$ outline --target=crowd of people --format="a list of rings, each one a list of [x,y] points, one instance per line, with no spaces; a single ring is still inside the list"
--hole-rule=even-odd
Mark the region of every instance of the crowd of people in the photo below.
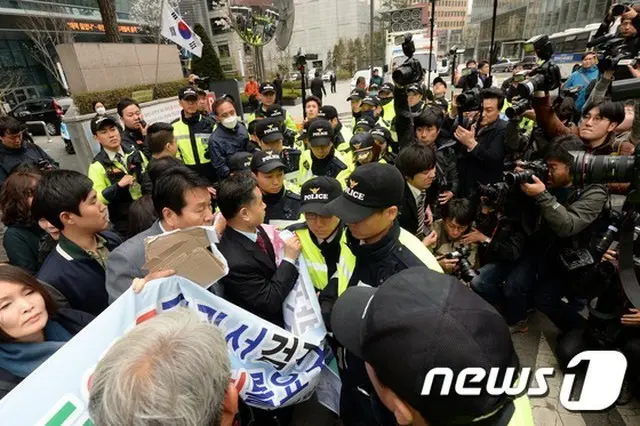
[[[304,100],[306,115],[301,130],[277,101],[278,88],[272,83],[250,84],[257,108],[243,120],[230,97],[218,98],[209,112],[200,89],[190,84],[178,92],[182,115],[173,123],[146,123],[138,103],[122,98],[113,117],[98,102],[90,128],[101,148],[85,174],[63,169],[28,138],[20,122],[10,117],[0,117],[0,209],[6,230],[3,241],[11,265],[0,265],[0,395],[5,395],[129,288],[174,273],[145,271],[145,238],[196,226],[214,226],[219,236],[218,247],[230,270],[211,291],[278,327],[284,327],[283,303],[298,279],[300,257],[306,261],[341,377],[340,420],[344,425],[446,424],[533,425],[527,396],[489,395],[486,391],[475,397],[421,395],[424,376],[431,368],[520,367],[510,334],[527,332],[531,311],[541,311],[561,331],[556,351],[562,364],[585,348],[622,350],[629,362],[627,381],[631,390],[640,383],[640,313],[624,296],[617,273],[619,252],[609,232],[616,214],[611,197],[631,192],[630,183],[583,182],[576,166],[576,155],[630,155],[640,142],[640,100],[611,101],[612,70],[594,68],[594,54],[585,52],[582,65],[553,99],[548,90],[538,88],[525,111],[507,118],[504,112],[516,101],[525,71],[516,66],[511,77],[498,89],[485,62],[467,62],[478,74],[478,106],[461,111],[455,99],[446,99],[447,84],[441,77],[400,87],[375,76],[350,92],[351,123],[342,124],[335,106],[323,104],[324,89]],[[267,411],[246,406],[230,383],[230,365],[223,336],[211,324],[202,324],[190,312],[177,309],[136,327],[109,350],[94,372],[89,407],[97,425],[149,424],[218,425],[287,425],[300,415],[294,406]],[[620,307],[614,320],[581,314],[594,297],[582,291],[590,274],[612,284],[598,294],[595,311],[606,305]],[[292,232],[279,257],[264,223]],[[637,39],[638,14],[628,8],[625,30]],[[334,424],[338,419],[328,413],[315,417],[315,424]],[[586,251],[599,258],[575,267]],[[603,234],[609,236],[603,252],[591,248],[600,247]],[[640,71],[630,66],[631,78],[640,79]]]

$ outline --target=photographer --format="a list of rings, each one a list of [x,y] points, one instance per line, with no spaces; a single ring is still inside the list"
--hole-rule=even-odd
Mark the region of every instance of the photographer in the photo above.
[[[574,187],[570,171],[575,160],[568,150],[574,149],[577,141],[567,140],[555,142],[544,157],[548,167],[548,188],[540,178],[534,175],[529,183],[521,183],[521,190],[528,196],[533,198],[540,212],[542,223],[538,241],[544,241],[548,247],[546,251],[537,253],[539,257],[537,284],[535,290],[535,305],[542,312],[562,331],[568,331],[581,325],[584,321],[575,308],[562,301],[563,296],[572,299],[567,264],[570,250],[582,247],[588,242],[592,231],[591,227],[601,214],[608,198],[607,188],[602,185],[587,185],[581,188]]]
[[[443,218],[434,222],[430,230],[435,233],[436,240],[429,248],[431,249],[445,273],[452,274],[459,272],[460,258],[451,256],[451,254],[463,248],[468,249],[468,256],[466,256],[469,264],[475,268],[478,248],[476,243],[467,245],[463,243],[464,236],[471,226],[474,218],[474,213],[472,205],[470,201],[466,199],[454,199],[443,207]]]
[[[565,83],[562,89],[568,89],[579,86],[582,87],[576,99],[576,105],[579,111],[584,107],[586,100],[587,87],[589,86],[590,82],[596,80],[599,76],[599,71],[596,64],[597,56],[595,52],[585,52],[582,57],[582,67],[572,73]]]
[[[482,114],[479,126],[473,125],[470,131],[459,125],[454,133],[456,138],[465,148],[462,167],[458,169],[465,171],[462,181],[462,188],[461,195],[472,200],[476,199],[477,183],[486,184],[501,181],[503,165],[505,154],[505,143],[504,139],[507,122],[500,120],[500,114],[505,102],[504,95],[498,88],[483,89],[481,93],[482,101]]]

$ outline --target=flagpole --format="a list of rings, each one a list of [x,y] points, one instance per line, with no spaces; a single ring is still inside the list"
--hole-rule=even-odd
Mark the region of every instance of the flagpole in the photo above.
[[[163,22],[163,18],[164,8],[166,1],[167,0],[162,0],[160,12],[160,19],[158,27],[157,36],[156,42],[157,42],[156,68],[153,90],[153,94],[155,98],[155,94],[158,82],[159,70],[160,45]]]

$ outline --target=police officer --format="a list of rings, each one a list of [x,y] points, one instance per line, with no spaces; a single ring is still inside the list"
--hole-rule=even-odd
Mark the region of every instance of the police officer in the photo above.
[[[255,112],[248,115],[245,122],[250,123],[257,119],[261,119],[266,117],[266,111],[268,107],[274,105],[276,100],[276,93],[274,85],[268,82],[260,84],[259,92],[260,106]],[[286,111],[284,122],[286,127],[297,133],[297,127],[290,113]]]
[[[380,102],[384,112],[383,116],[390,124],[395,116],[394,100],[393,95],[394,87],[393,83],[387,82],[382,85],[378,93],[378,97],[380,98]]]
[[[361,112],[362,116],[368,116],[373,118],[375,125],[379,125],[390,129],[390,123],[385,120],[383,116],[383,110],[381,105],[380,100],[377,96],[368,96],[362,100],[361,107]]]
[[[363,99],[367,97],[365,90],[357,87],[351,91],[350,95],[347,99],[351,104],[351,109],[353,118],[352,121],[352,128],[354,128],[356,122],[361,116],[361,103]]]
[[[370,132],[376,144],[380,145],[380,162],[385,162],[391,164],[395,164],[396,154],[392,152],[391,148],[394,142],[390,130],[384,127],[380,126],[376,126]]]
[[[345,228],[339,218],[328,212],[326,205],[341,195],[342,187],[336,179],[327,176],[313,178],[305,183],[301,189],[301,211],[304,215],[305,222],[288,227],[297,234],[302,247],[301,256],[305,259],[311,280],[318,295],[322,313],[326,326],[330,327],[329,319],[334,302],[347,288],[355,263],[355,258],[346,244]]]
[[[266,151],[273,152],[280,155],[280,159],[285,165],[285,171],[287,182],[295,182],[298,171],[300,154],[300,150],[288,148],[284,146],[284,137],[281,124],[276,118],[266,118],[257,121],[255,127],[259,145],[262,151]],[[294,185],[288,185],[288,189],[299,188]]]
[[[352,157],[352,170],[362,165],[378,161],[386,163],[386,161],[382,160],[380,157],[381,150],[379,145],[375,141],[370,132],[362,132],[353,136],[350,142]]]
[[[392,276],[401,271],[416,266],[422,266],[438,272],[443,272],[436,259],[420,240],[400,227],[397,220],[398,206],[403,202],[404,188],[404,180],[399,170],[388,164],[372,163],[360,166],[349,176],[346,188],[340,197],[328,204],[328,211],[343,220],[348,228],[347,235],[347,244],[356,258],[356,263],[348,286],[364,286],[378,287]],[[341,374],[342,382],[341,404],[343,408],[343,421],[345,425],[369,424],[394,424],[392,414],[383,409],[373,411],[371,397],[375,392],[368,377],[363,363],[359,358],[347,351],[345,355],[344,369]],[[383,422],[377,422],[381,416]]]
[[[266,205],[265,220],[267,224],[277,220],[275,224],[287,226],[300,219],[300,195],[293,192],[285,188],[285,166],[278,153],[260,151],[253,154],[251,165],[251,169],[257,180],[257,184],[263,195],[263,201]]]
[[[423,91],[421,85],[415,83],[407,86],[407,92],[408,102],[411,113],[415,115],[419,115],[423,111],[425,107],[424,96]]]
[[[181,108],[182,106],[181,117],[172,123],[178,147],[178,157],[181,158],[185,165],[202,176],[208,179],[212,183],[216,181],[216,174],[209,157],[208,148],[208,141],[213,129],[214,124],[211,118],[202,116],[198,111],[198,93],[193,87],[189,86],[179,90],[178,95]]]
[[[90,126],[95,139],[101,146],[99,153],[94,157],[88,171],[88,176],[93,183],[93,187],[102,203],[108,206],[109,218],[117,232],[124,236],[128,231],[128,216],[130,204],[142,196],[143,190],[141,183],[145,181],[143,174],[146,168],[147,160],[143,153],[130,145],[122,145],[120,128],[115,118],[106,116],[97,116],[92,119]]]
[[[325,176],[334,177],[344,185],[349,172],[349,164],[348,160],[344,159],[341,154],[337,153],[333,145],[333,129],[331,123],[324,119],[320,118],[316,118],[309,126],[308,133],[310,149],[303,152],[300,158],[300,162],[298,180],[298,185],[302,186],[308,180],[316,176]]]
[[[349,142],[353,134],[351,130],[343,125],[339,119],[337,109],[330,105],[321,106],[318,117],[328,120],[331,124],[333,129],[333,144],[339,152],[347,152],[349,149]]]
[[[438,76],[439,77],[434,78],[432,85],[432,91],[433,97],[432,104],[436,105],[442,109],[444,113],[447,113],[449,109],[449,104],[446,98],[447,85],[442,77]]]

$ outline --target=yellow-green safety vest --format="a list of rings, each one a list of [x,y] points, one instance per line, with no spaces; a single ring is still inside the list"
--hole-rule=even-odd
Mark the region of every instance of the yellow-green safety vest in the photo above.
[[[305,150],[300,156],[298,176],[298,186],[302,187],[303,184],[316,176],[312,173],[312,163],[311,150]],[[335,177],[341,184],[344,189],[346,186],[346,180],[351,173],[351,162],[345,156],[345,155],[334,149],[334,155],[348,167],[342,171]]]
[[[196,140],[197,156],[194,154],[191,143],[191,131],[189,125],[180,119],[172,124],[174,136],[177,142],[178,151],[177,158],[182,159],[185,165],[191,165],[211,163],[211,160],[205,157],[208,147],[208,141],[211,134],[209,133],[195,133],[194,136]],[[199,161],[195,161],[197,157]]]
[[[108,205],[109,201],[102,195],[103,191],[114,183],[109,179],[107,171],[104,166],[100,161],[95,161],[88,167],[88,176],[93,184],[93,189],[96,191],[98,198],[103,204]],[[142,190],[141,183],[136,181],[134,176],[134,183],[129,186],[129,193],[134,201],[142,197]],[[125,174],[130,174],[126,166],[115,160],[113,160],[113,166]],[[144,167],[143,172],[145,171],[148,163],[146,157],[140,152]],[[125,165],[129,156],[133,154],[133,152],[123,154]]]
[[[320,250],[312,239],[308,228],[303,228],[295,231],[300,241],[302,250],[301,253],[307,264],[310,276],[315,289],[321,291],[325,289],[329,281],[328,270],[325,259]],[[340,256],[336,271],[338,278],[338,296],[340,296],[347,288],[355,267],[355,257],[350,250],[347,244],[346,233],[344,230],[340,239]]]

